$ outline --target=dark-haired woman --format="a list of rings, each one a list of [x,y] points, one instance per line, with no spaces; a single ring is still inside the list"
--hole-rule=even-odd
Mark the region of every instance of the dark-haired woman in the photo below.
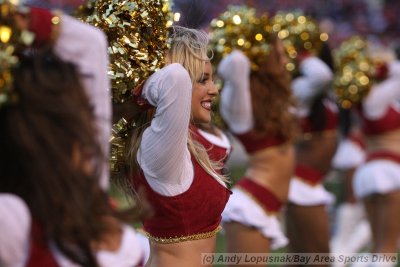
[[[64,62],[51,51],[46,49],[19,57],[19,64],[13,71],[14,82],[12,90],[7,101],[0,106],[0,159],[2,163],[0,167],[0,192],[16,196],[8,199],[18,208],[12,209],[3,208],[0,218],[1,224],[11,226],[0,229],[9,239],[1,241],[0,259],[7,259],[7,266],[132,266],[140,261],[140,248],[135,237],[135,232],[116,218],[109,204],[107,195],[98,184],[104,155],[96,137],[96,129],[92,107],[82,87],[74,65]],[[16,215],[19,211],[20,220],[9,223]],[[12,259],[6,258],[10,255],[18,255]],[[16,234],[18,238],[13,239]]]
[[[331,170],[331,161],[336,150],[338,133],[337,129],[338,121],[338,110],[336,104],[326,96],[330,87],[330,83],[333,77],[332,69],[319,58],[305,52],[299,59],[299,68],[300,76],[294,79],[292,85],[293,92],[299,104],[295,112],[301,120],[302,135],[296,144],[296,164],[295,173],[290,185],[289,198],[286,213],[286,219],[287,233],[290,241],[289,246],[289,251],[295,253],[329,253],[330,232],[327,205],[334,201],[333,196],[324,188],[323,183],[324,176]]]
[[[233,186],[233,194],[223,214],[224,227],[227,252],[242,253],[265,253],[286,245],[288,240],[281,229],[279,214],[288,197],[289,182],[293,173],[294,163],[294,147],[293,143],[297,132],[297,122],[295,116],[289,112],[294,105],[291,93],[290,84],[290,76],[285,67],[287,60],[282,44],[278,38],[271,36],[270,47],[270,52],[259,66],[258,70],[251,70],[249,60],[242,51],[235,50],[221,61],[218,68],[219,75],[224,79],[224,86],[221,94],[220,111],[231,132],[243,145],[249,156],[248,166],[245,175]]]

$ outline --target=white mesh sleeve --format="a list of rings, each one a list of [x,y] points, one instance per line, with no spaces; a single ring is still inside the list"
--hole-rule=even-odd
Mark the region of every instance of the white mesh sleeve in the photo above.
[[[188,72],[179,64],[175,63],[167,66],[153,74],[145,83],[142,95],[146,99],[154,106],[156,106],[156,113],[149,127],[144,131],[138,155],[138,161],[144,173],[147,180],[154,190],[165,195],[175,195],[184,192],[190,185],[193,179],[193,168],[190,157],[190,153],[187,146],[189,124],[191,109],[191,98],[192,84]]]
[[[301,75],[292,81],[292,88],[294,96],[300,101],[300,105],[308,107],[311,103],[313,98],[319,93],[326,89],[330,82],[332,81],[333,75],[332,71],[329,68],[322,60],[316,57],[309,57],[300,63],[299,68]]]
[[[20,266],[24,266],[27,259],[29,246],[31,222],[30,212],[24,201],[15,195],[2,193],[0,196],[0,250],[0,266],[11,266],[15,267]]]
[[[367,96],[363,101],[363,111],[367,118],[372,119],[378,119],[382,117],[385,113],[390,105],[397,101],[397,103],[400,99],[400,62],[393,62],[389,67],[389,77],[385,80],[380,83],[373,86],[371,90]]]
[[[252,129],[254,124],[253,119],[251,99],[249,75],[250,75],[250,63],[247,57],[241,51],[234,51],[222,60],[218,67],[218,74],[224,79],[224,86],[221,93],[220,111],[222,116],[233,133],[240,134],[248,131]]]
[[[111,133],[111,117],[112,115],[111,104],[110,83],[107,75],[109,62],[107,50],[108,46],[107,40],[105,34],[98,29],[85,23],[79,21],[67,15],[62,15],[61,31],[54,48],[56,53],[64,60],[74,63],[78,68],[85,90],[93,107],[96,118],[96,122],[99,132],[99,141],[106,156],[108,156],[109,150],[109,141]],[[103,169],[100,183],[103,189],[108,188],[109,178],[108,163],[106,160],[103,165]]]

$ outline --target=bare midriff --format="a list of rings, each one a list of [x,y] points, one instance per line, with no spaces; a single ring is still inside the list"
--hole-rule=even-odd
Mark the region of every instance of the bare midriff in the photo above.
[[[297,164],[309,167],[314,169],[318,171],[322,174],[326,174],[331,168],[331,162],[334,155],[336,151],[338,140],[338,132],[335,130],[328,131],[323,131],[325,132],[310,135],[310,138],[304,139],[302,142],[303,149],[299,146],[296,152],[296,158]]]
[[[202,253],[214,253],[216,245],[216,235],[210,238],[167,244],[163,244],[157,243],[150,241],[150,257],[148,261],[145,266],[148,267],[165,267],[176,266],[195,267],[199,267],[212,266],[207,261],[203,261],[202,257]]]
[[[293,145],[290,143],[286,143],[281,145],[267,148],[256,152],[250,155],[249,158],[248,168],[246,172],[245,176],[262,186],[268,188],[281,202],[286,202],[287,198],[290,179],[293,175],[295,154]]]
[[[398,154],[400,154],[400,129],[396,130],[377,135],[371,135],[367,137],[367,146],[368,152],[382,151],[386,151]]]

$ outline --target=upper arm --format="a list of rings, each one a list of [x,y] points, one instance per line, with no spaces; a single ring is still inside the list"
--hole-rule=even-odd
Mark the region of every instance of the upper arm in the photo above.
[[[332,80],[333,76],[332,72],[329,68],[323,61],[316,57],[310,57],[301,62],[299,68],[301,75],[292,81],[292,88],[294,96],[299,100],[302,105],[308,105],[312,102],[313,98],[327,88]]]
[[[108,76],[108,65],[109,61],[107,49],[108,43],[105,34],[98,29],[86,23],[80,21],[67,15],[62,15],[61,31],[54,48],[57,55],[64,60],[73,63],[77,68],[80,78],[80,80],[89,99],[90,103],[94,110],[95,119],[95,123],[98,130],[98,138],[105,155],[107,155],[109,150],[109,141],[111,133],[111,118],[112,116],[110,82]],[[100,181],[102,188],[108,187],[108,169],[105,164]]]
[[[218,73],[224,80],[224,87],[221,93],[220,112],[231,130],[236,134],[247,132],[253,127],[253,120],[251,99],[250,84],[249,75],[250,77],[250,63],[247,57],[241,51],[234,51],[222,60],[218,68]]]
[[[190,121],[192,84],[188,72],[179,64],[171,64],[158,71],[150,77],[144,86],[143,95],[152,105],[156,106],[156,112],[149,127],[144,131],[141,142],[138,157],[140,165],[146,177],[156,179],[165,183],[172,184],[180,184],[185,182],[193,173],[189,150],[187,146],[189,122]]]

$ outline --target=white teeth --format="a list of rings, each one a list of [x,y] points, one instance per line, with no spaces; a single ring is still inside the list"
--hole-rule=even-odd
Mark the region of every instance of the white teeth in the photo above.
[[[201,104],[204,108],[209,109],[211,108],[211,103],[209,102],[202,102]]]

